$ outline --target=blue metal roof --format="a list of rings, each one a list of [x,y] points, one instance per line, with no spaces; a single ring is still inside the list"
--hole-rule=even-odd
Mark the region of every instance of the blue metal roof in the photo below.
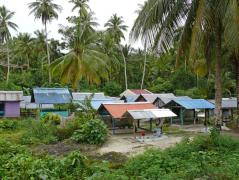
[[[215,105],[206,100],[202,99],[174,99],[176,100],[172,100],[186,109],[214,109],[215,107]]]
[[[72,99],[71,95],[68,89],[66,88],[34,88],[33,91],[35,102],[35,103],[40,104],[63,104],[70,103]]]

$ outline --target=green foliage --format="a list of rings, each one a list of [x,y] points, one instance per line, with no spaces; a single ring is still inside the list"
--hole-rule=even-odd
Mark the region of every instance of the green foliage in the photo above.
[[[143,154],[135,157],[130,160],[126,165],[125,169],[128,175],[133,176],[141,176],[147,179],[192,179],[200,178],[211,179],[237,179],[239,166],[237,162],[239,159],[239,155],[237,149],[239,146],[239,141],[230,137],[224,136],[217,136],[217,141],[209,136],[196,137],[193,141],[188,139],[176,146],[165,151],[156,150],[150,150]]]
[[[122,92],[122,88],[118,83],[114,82],[107,82],[104,87],[104,91],[107,95],[112,96],[120,96],[118,95]]]
[[[4,120],[0,120],[0,129],[8,130],[12,130],[16,129],[18,124],[17,120],[14,120],[6,119]]]
[[[44,144],[52,143],[56,142],[58,140],[56,136],[55,137],[56,129],[55,125],[50,124],[48,123],[46,124],[42,122],[38,121],[34,120],[36,121],[29,121],[29,126],[30,128],[22,135],[21,139],[21,143],[24,144],[33,144],[46,143]]]
[[[101,121],[103,120],[96,119],[92,119],[94,120],[90,120],[81,125],[79,129],[74,132],[71,138],[73,140],[79,143],[96,144],[101,144],[106,140],[107,136],[107,129],[106,125]]]
[[[41,120],[42,122],[47,124],[48,123],[54,125],[59,125],[61,122],[61,116],[57,114],[53,113],[49,113],[45,114],[45,115],[41,117]]]

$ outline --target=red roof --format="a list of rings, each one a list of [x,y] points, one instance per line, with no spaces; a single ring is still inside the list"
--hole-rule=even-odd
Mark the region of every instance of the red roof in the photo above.
[[[103,107],[105,108],[112,117],[118,119],[118,118],[122,118],[123,115],[129,110],[138,110],[149,109],[153,109],[158,108],[151,103],[122,103],[120,104],[102,104],[102,105],[99,109],[99,110]]]
[[[151,92],[145,89],[131,89],[129,90],[133,92],[133,93],[138,95],[143,94],[153,94]]]

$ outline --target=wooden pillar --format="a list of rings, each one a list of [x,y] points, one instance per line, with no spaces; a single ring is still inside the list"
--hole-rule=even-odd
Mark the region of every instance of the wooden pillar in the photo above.
[[[112,132],[114,136],[115,134],[115,120],[116,119],[112,118]]]
[[[234,115],[233,114],[234,112],[232,108],[231,111],[231,121],[233,121]]]
[[[137,127],[140,128],[140,120],[137,120]]]
[[[133,124],[134,130],[133,128],[134,132],[134,137],[136,140],[136,125],[135,120],[133,120]]]
[[[172,126],[173,122],[173,117],[171,117],[170,119],[170,123]]]
[[[152,119],[150,119],[150,131],[152,131]]]
[[[196,123],[196,113],[195,109],[193,110],[194,116],[194,126]]]
[[[183,110],[184,109],[180,108],[180,116],[181,126],[185,125],[184,124]]]

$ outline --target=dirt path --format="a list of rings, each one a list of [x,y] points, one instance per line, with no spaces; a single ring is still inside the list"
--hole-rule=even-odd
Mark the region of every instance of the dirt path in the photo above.
[[[149,148],[156,148],[165,149],[174,145],[178,143],[182,140],[182,137],[164,136],[161,138],[153,141],[149,141],[141,142],[135,140],[132,136],[133,135],[113,135],[115,136],[110,136],[107,142],[101,147],[96,151],[100,154],[103,154],[111,152],[115,152],[122,153],[128,155],[133,155],[141,153]]]

